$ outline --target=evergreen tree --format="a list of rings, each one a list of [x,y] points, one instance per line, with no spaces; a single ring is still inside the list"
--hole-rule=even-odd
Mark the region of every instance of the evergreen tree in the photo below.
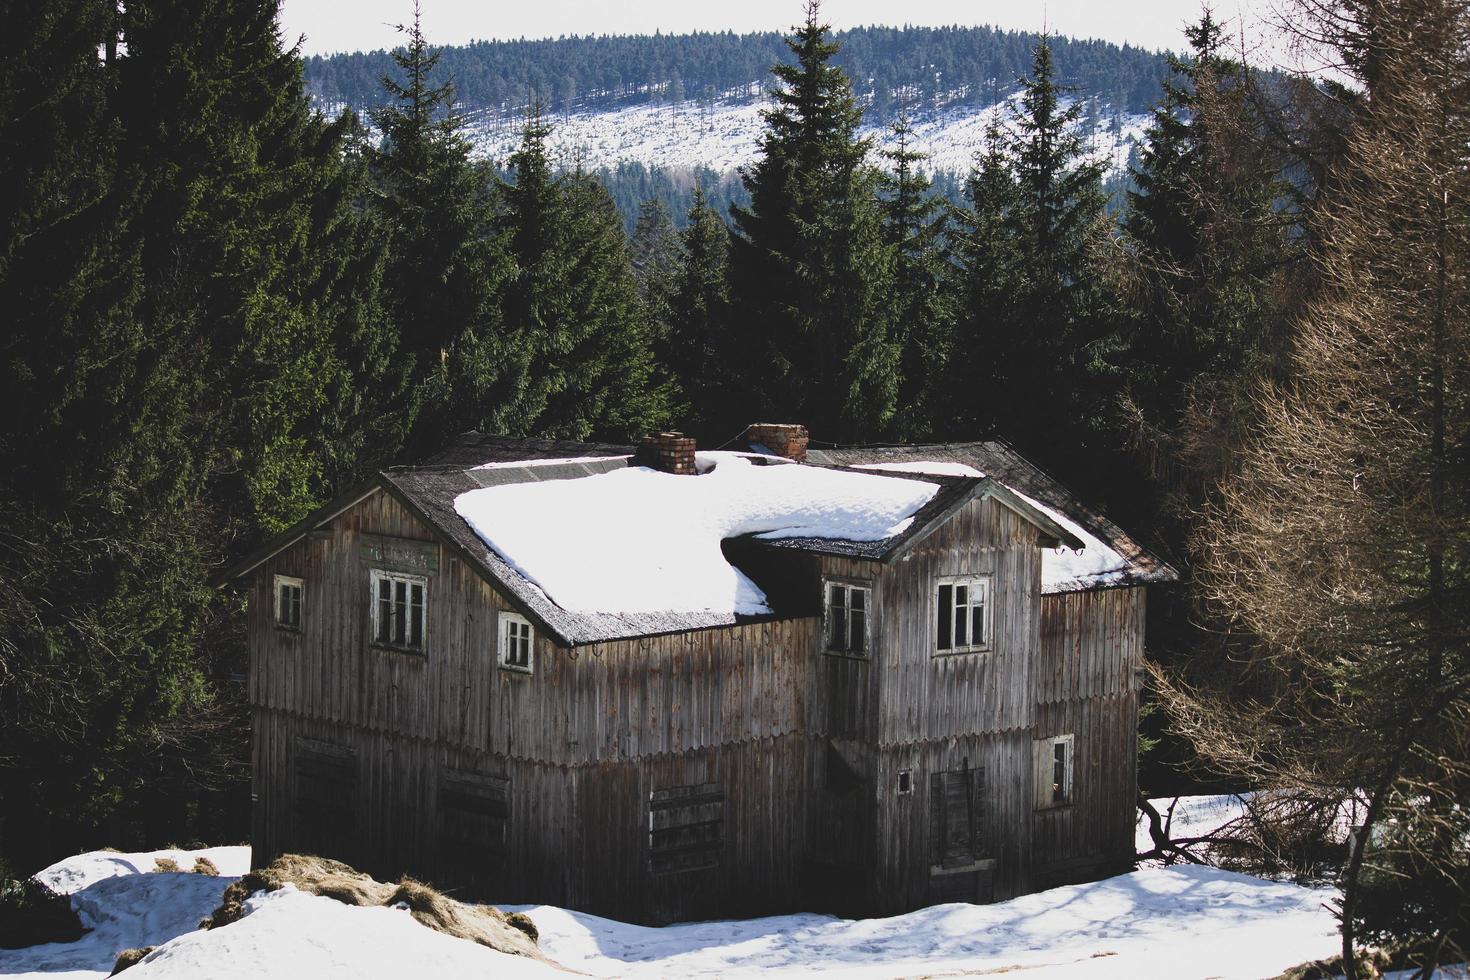
[[[1189,518],[1219,478],[1220,440],[1229,436],[1228,419],[1245,417],[1232,403],[1244,380],[1274,369],[1284,290],[1282,279],[1294,254],[1286,233],[1290,214],[1279,207],[1292,193],[1279,175],[1281,163],[1260,136],[1264,124],[1254,110],[1246,68],[1223,54],[1221,27],[1206,10],[1198,24],[1185,29],[1193,54],[1186,60],[1170,58],[1174,74],[1156,111],[1132,175],[1134,183],[1122,224],[1135,289],[1128,343],[1119,359],[1125,381],[1124,421],[1147,469],[1147,477],[1137,480],[1138,519],[1154,526],[1172,558],[1185,565]],[[1197,437],[1199,416],[1212,416],[1223,430],[1202,443]]]
[[[535,356],[525,389],[523,424],[531,431],[562,438],[629,437],[667,420],[669,388],[655,377],[653,357],[654,330],[638,292],[628,240],[612,200],[596,179],[580,171],[554,176],[544,145],[551,129],[534,113],[527,121],[520,149],[509,159],[515,181],[502,188],[501,232],[517,269],[502,298],[506,322],[530,340]]]
[[[759,160],[741,175],[751,198],[751,207],[733,209],[737,231],[731,257],[734,345],[744,355],[742,363],[730,365],[739,378],[734,390],[748,390],[757,403],[725,405],[717,424],[731,429],[756,415],[804,421],[820,439],[863,439],[875,437],[891,428],[899,383],[900,351],[892,336],[893,249],[884,239],[874,169],[864,161],[871,144],[856,134],[862,116],[846,74],[831,62],[837,49],[811,0],[805,21],[787,42],[797,63],[775,65],[774,106],[766,111]]]
[[[404,409],[414,425],[409,454],[422,455],[456,432],[472,427],[500,431],[514,428],[521,410],[519,399],[530,358],[528,346],[503,326],[495,300],[500,282],[508,273],[508,263],[493,232],[492,180],[486,168],[471,162],[469,142],[462,135],[463,120],[454,112],[452,84],[431,82],[440,55],[426,43],[416,2],[406,47],[392,53],[403,81],[385,76],[381,81],[394,102],[373,112],[372,119],[382,133],[382,147],[372,154],[378,208],[390,238],[383,285],[389,314],[400,335],[400,356],[412,375],[414,403]]]
[[[945,437],[964,438],[993,431],[1016,364],[1001,354],[1022,339],[1015,336],[1016,309],[1025,281],[1018,236],[1014,234],[1012,223],[1020,195],[1007,151],[1006,136],[994,118],[987,128],[985,143],[965,184],[964,193],[968,206],[955,209],[954,219],[952,280],[949,290],[957,306],[955,335],[948,370],[941,376],[937,433]]]
[[[662,201],[656,198],[648,198],[641,203],[631,242],[631,258],[640,293],[656,323],[661,325],[667,322],[667,307],[674,277],[680,260],[680,239],[669,211]]]
[[[937,428],[935,415],[948,398],[943,386],[953,339],[953,304],[945,282],[950,261],[946,245],[948,214],[943,201],[934,194],[930,180],[921,167],[927,156],[912,146],[913,132],[907,115],[901,115],[891,128],[894,144],[880,152],[892,167],[881,179],[885,239],[894,252],[893,339],[900,352],[900,376],[895,431],[899,437],[911,441],[932,437]]]
[[[679,423],[703,439],[724,438],[710,426],[723,404],[735,401],[727,389],[729,353],[722,342],[728,315],[729,293],[727,274],[729,230],[717,212],[708,205],[701,189],[696,187],[685,230],[681,235],[682,258],[675,275],[669,309],[668,329],[661,361],[681,388],[684,411]]]

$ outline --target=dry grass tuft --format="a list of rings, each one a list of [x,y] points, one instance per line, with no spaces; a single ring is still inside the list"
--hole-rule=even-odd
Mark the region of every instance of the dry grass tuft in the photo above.
[[[208,857],[201,856],[196,858],[195,863],[192,869],[192,873],[210,876],[219,876],[219,869]]]
[[[109,976],[114,976],[138,963],[154,950],[156,946],[146,946],[146,947],[126,949],[117,956],[114,966]]]
[[[214,928],[236,922],[242,915],[244,901],[257,892],[275,890],[288,883],[302,891],[334,899],[352,906],[398,906],[406,908],[418,923],[456,938],[466,939],[495,950],[545,960],[536,945],[537,935],[534,924],[522,913],[508,915],[491,906],[470,905],[456,901],[424,883],[406,877],[396,885],[382,883],[338,861],[310,856],[285,854],[265,868],[254,870],[226,889],[220,907],[201,923],[201,928]]]
[[[164,857],[155,857],[155,872],[170,873],[180,872],[181,870],[176,860],[172,858]]]

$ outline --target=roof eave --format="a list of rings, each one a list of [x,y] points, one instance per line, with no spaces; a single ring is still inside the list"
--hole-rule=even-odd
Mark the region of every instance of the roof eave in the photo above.
[[[206,581],[211,587],[219,588],[248,574],[314,530],[329,522],[384,488],[385,484],[380,475],[375,475],[323,505],[292,526],[271,537],[238,561],[212,574]]]

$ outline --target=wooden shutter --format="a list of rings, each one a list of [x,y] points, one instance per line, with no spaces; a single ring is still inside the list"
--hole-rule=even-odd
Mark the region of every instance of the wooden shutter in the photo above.
[[[650,795],[649,822],[650,866],[654,874],[667,874],[713,868],[718,865],[723,846],[723,817],[725,794],[719,784],[709,783],[653,790]]]

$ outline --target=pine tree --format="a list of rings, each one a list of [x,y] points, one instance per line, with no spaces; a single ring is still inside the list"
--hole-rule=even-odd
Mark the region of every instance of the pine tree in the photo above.
[[[928,156],[913,147],[914,132],[905,113],[891,126],[893,145],[880,152],[892,167],[881,179],[885,237],[895,256],[893,307],[893,341],[900,351],[900,378],[894,431],[900,438],[911,441],[929,438],[945,423],[939,416],[948,397],[943,385],[953,341],[954,313],[950,292],[945,288],[949,261],[946,238],[949,217],[943,201],[933,193],[931,181],[921,168]]]
[[[668,328],[661,358],[669,375],[676,380],[682,391],[683,414],[679,423],[700,438],[723,439],[710,425],[723,405],[736,401],[726,389],[729,379],[725,365],[731,361],[723,340],[729,309],[728,264],[729,230],[721,218],[707,203],[702,190],[697,186],[681,239],[682,258],[675,274],[669,308]]]
[[[892,425],[899,382],[899,348],[891,336],[894,251],[884,240],[874,169],[864,161],[871,144],[856,134],[862,114],[845,73],[830,62],[838,47],[819,18],[819,4],[811,0],[805,21],[786,42],[797,63],[775,65],[774,106],[765,112],[759,160],[741,174],[752,205],[732,210],[737,230],[731,258],[734,345],[743,359],[728,366],[738,380],[733,390],[748,390],[758,403],[725,405],[717,424],[730,429],[756,414],[804,421],[820,439],[874,438]]]
[[[668,318],[668,305],[674,277],[680,260],[680,239],[667,207],[658,198],[648,198],[641,203],[631,242],[631,259],[640,294],[654,321],[662,329]]]

